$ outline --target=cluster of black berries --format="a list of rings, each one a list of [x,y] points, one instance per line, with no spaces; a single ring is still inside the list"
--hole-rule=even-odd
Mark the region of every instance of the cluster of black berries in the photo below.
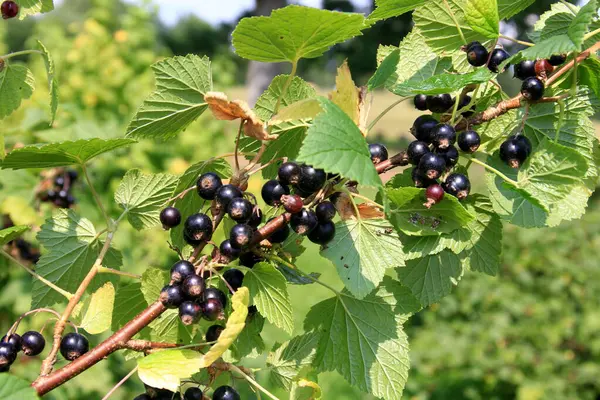
[[[24,354],[28,356],[37,356],[42,352],[45,346],[45,339],[38,331],[28,331],[21,336],[15,333],[10,334],[10,336],[4,335],[0,341],[0,372],[5,372],[9,371],[10,367],[15,360],[19,351],[23,351]]]
[[[9,0],[3,2],[0,6],[0,11],[3,19],[9,19],[13,18],[17,16],[19,12],[19,6],[16,2]]]
[[[75,204],[76,201],[71,192],[73,185],[79,176],[75,170],[63,170],[56,174],[52,179],[52,188],[38,194],[38,198],[43,202],[50,202],[60,208],[68,208]]]
[[[157,389],[149,387],[146,387],[146,393],[136,396],[133,400],[181,400],[181,395],[179,392],[175,393],[164,389]],[[241,398],[238,392],[230,386],[223,385],[214,390],[212,398],[214,400],[240,400]],[[197,387],[190,387],[184,392],[183,400],[200,400],[204,399],[202,390]]]
[[[41,256],[39,249],[33,246],[31,243],[24,239],[20,238],[17,238],[7,244],[7,246],[11,247],[11,254],[13,247],[18,254],[19,259],[23,260],[28,261],[34,264],[38,261]],[[6,229],[15,226],[9,215],[3,215],[2,222],[2,229]]]

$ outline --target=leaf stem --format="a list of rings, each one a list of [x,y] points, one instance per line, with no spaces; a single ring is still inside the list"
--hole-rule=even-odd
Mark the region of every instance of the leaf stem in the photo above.
[[[81,163],[81,167],[85,178],[91,191],[95,201],[105,220],[110,230],[111,223],[110,219],[102,203],[100,198],[93,185],[87,170],[85,163]]]
[[[519,40],[511,37],[501,34],[500,33],[499,38],[511,41],[515,43],[520,44],[524,46],[530,47],[534,46],[534,44],[530,42],[524,41]]]
[[[459,106],[461,96],[456,96],[452,114],[451,119],[451,125],[453,125],[455,124],[457,109],[458,111],[458,104]]]
[[[380,113],[367,127],[367,132],[368,132],[378,123],[380,119],[384,116],[396,106],[406,100],[410,99],[410,97],[405,97],[396,101],[389,106]]]
[[[233,364],[229,364],[229,369],[234,372],[235,372],[243,377],[251,384],[264,393],[265,395],[274,400],[279,400],[279,399],[262,386],[255,380],[251,377],[245,373],[239,368]]]
[[[6,335],[6,337],[11,337],[9,336],[16,332],[21,321],[26,317],[32,314],[36,314],[40,312],[46,312],[50,313],[54,315],[58,318],[60,318],[60,314],[54,310],[47,308],[40,308],[32,310],[31,310],[21,315],[14,323],[8,331]]]
[[[41,55],[45,54],[41,51],[32,49],[33,50],[26,50],[15,52],[0,56],[0,59],[2,59],[6,60],[14,57],[31,54],[36,54],[36,53]]]
[[[131,371],[113,387],[102,399],[102,400],[106,400],[121,386],[138,370],[138,366],[137,366]]]
[[[600,33],[600,28],[599,28],[595,30],[587,33],[588,34],[585,34],[583,39],[584,41]]]
[[[384,206],[372,200],[365,196],[355,193],[348,191],[348,193],[352,196],[363,200],[367,202],[366,204],[370,204],[381,209],[384,209]]]
[[[236,174],[239,170],[239,161],[238,157],[239,143],[242,130],[245,120],[241,119],[239,127],[237,134],[236,141],[235,140],[234,158],[236,170]]]
[[[140,279],[143,278],[139,275],[106,267],[105,267],[101,265],[97,267],[98,271],[96,271],[100,274],[111,274],[128,277],[136,279]]]
[[[473,156],[469,156],[465,155],[469,161],[473,161],[472,162],[477,164],[494,173],[503,179],[507,182],[517,187],[518,183],[518,182],[510,178],[495,168],[490,166],[484,162],[479,160]]]
[[[280,95],[279,95],[276,103],[274,108],[272,116],[276,115],[279,110],[282,101],[287,91],[287,90],[293,79],[296,74],[297,70],[298,60],[296,60],[292,62],[292,69],[283,87],[282,87]],[[270,125],[269,130],[269,134],[272,127]]]
[[[577,92],[577,84],[578,78],[577,69],[578,65],[577,58],[577,54],[576,54],[573,60],[574,64],[573,65],[573,81],[570,88],[570,93],[572,96],[576,96]]]
[[[448,0],[443,0],[448,12],[452,19],[464,44],[465,44],[466,46],[467,42],[463,33],[454,14],[447,1]]]
[[[276,255],[260,252],[261,255],[270,260],[281,263],[293,269],[302,275],[306,277],[316,283],[317,283],[330,290],[337,295],[341,295],[340,292],[329,285],[324,283],[310,275],[297,268],[296,266],[282,258]]]

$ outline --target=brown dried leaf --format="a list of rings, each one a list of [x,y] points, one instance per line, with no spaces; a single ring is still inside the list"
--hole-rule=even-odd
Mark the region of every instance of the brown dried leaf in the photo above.
[[[367,203],[362,203],[357,206],[361,219],[379,219],[384,217],[384,215],[382,211],[377,207],[371,204]]]

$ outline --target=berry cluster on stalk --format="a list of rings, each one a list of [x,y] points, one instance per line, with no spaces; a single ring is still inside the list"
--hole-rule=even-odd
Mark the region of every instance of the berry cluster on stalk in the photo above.
[[[30,242],[27,240],[20,237],[9,242],[5,245],[8,252],[22,261],[34,264],[38,261],[41,256],[40,250]],[[2,215],[2,220],[1,229],[6,229],[14,226],[14,223],[10,217],[11,216],[4,214],[6,215]]]
[[[76,203],[76,199],[72,194],[72,189],[74,184],[78,178],[78,173],[74,170],[69,169],[65,170],[58,170],[51,176],[44,179],[40,185],[41,189],[38,193],[37,196],[40,202],[48,202],[59,208],[70,208]]]

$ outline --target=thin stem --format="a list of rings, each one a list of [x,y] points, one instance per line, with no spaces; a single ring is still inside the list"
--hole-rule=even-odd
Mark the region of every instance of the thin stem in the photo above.
[[[500,34],[499,37],[502,39],[508,40],[525,46],[530,47],[534,46],[534,44],[529,42],[523,41]]]
[[[600,33],[600,28],[599,28],[595,30],[587,33],[588,34],[585,34],[583,39],[584,41]]]
[[[410,99],[410,97],[405,97],[400,99],[393,103],[381,112],[367,127],[367,132],[368,132],[378,123],[380,119],[384,116],[390,111],[397,105],[408,99]]]
[[[577,92],[577,83],[578,79],[577,68],[578,65],[577,60],[577,55],[573,60],[574,64],[573,65],[573,80],[570,89],[570,93],[572,96],[576,96]]]
[[[89,176],[85,163],[81,163],[82,170],[85,178],[91,191],[95,201],[103,216],[106,221],[108,227],[112,226],[111,225],[110,219],[102,203],[100,198],[93,185]]]
[[[238,130],[236,139],[235,144],[234,154],[235,156],[234,161],[235,159],[236,174],[239,170],[239,161],[238,157],[239,143],[242,130],[244,123],[245,120],[242,119],[240,122],[239,128]]]
[[[243,377],[251,384],[264,393],[265,395],[274,400],[279,400],[279,399],[262,386],[255,380],[251,377],[245,373],[239,368],[232,364],[228,365],[231,371],[235,372]]]
[[[252,171],[248,172],[249,177],[250,176],[270,166],[276,162],[286,159],[286,157],[278,157],[280,158],[276,158],[268,162],[256,169]]]
[[[138,368],[138,366],[137,366],[131,371],[113,387],[102,399],[102,400],[106,400],[121,386],[133,375],[134,375]]]
[[[467,42],[458,22],[447,1],[448,0],[443,0],[444,3],[454,23],[463,42],[463,44],[467,44]]]
[[[557,124],[556,131],[554,139],[554,142],[557,143],[559,139],[560,131],[562,127],[564,121],[565,107],[565,103],[563,99],[559,99],[557,102],[559,106],[559,119]]]
[[[251,170],[255,166],[258,164],[267,147],[265,142],[263,141],[260,148],[258,152],[255,156],[244,169],[244,172]]]
[[[47,308],[40,308],[32,310],[31,310],[21,315],[14,323],[8,331],[6,335],[6,337],[11,337],[9,336],[16,332],[21,321],[26,317],[32,314],[36,314],[40,312],[46,312],[50,313],[54,315],[58,318],[60,318],[60,314],[54,310]]]
[[[26,50],[15,52],[0,56],[0,59],[2,59],[6,60],[14,57],[31,54],[38,54],[42,55],[45,54],[41,51],[31,49],[33,50]]]
[[[353,198],[352,197],[352,192],[350,192],[348,188],[344,187],[341,187],[342,191],[346,193],[348,195],[351,202],[353,206],[356,216],[356,218],[360,220],[361,219],[359,210]]]
[[[341,295],[340,292],[329,285],[324,283],[308,274],[305,273],[299,269],[291,263],[278,256],[273,254],[268,254],[261,252],[260,253],[262,256],[271,260],[277,262],[281,263],[293,269],[307,278],[313,281],[313,282],[317,283],[330,290],[337,295]]]
[[[361,199],[367,202],[367,204],[370,204],[381,209],[384,209],[384,206],[372,200],[365,196],[355,193],[348,191],[348,194],[349,192],[351,196]]]
[[[490,166],[484,162],[477,159],[478,158],[466,156],[468,160],[472,162],[482,166],[486,169],[494,173],[503,179],[507,182],[515,186],[518,186],[518,182],[510,178],[495,168],[494,168]]]
[[[70,299],[73,297],[73,294],[59,287],[38,274],[34,271],[22,263],[4,250],[0,249],[0,253],[10,260],[12,261],[24,269],[35,278],[46,285],[59,293],[65,297],[65,298]]]
[[[273,111],[273,116],[277,114],[281,105],[282,100],[286,93],[288,88],[292,81],[295,75],[297,70],[298,60],[296,60],[292,62],[292,69],[285,83],[281,90],[281,92],[278,98]],[[272,127],[270,125],[269,130],[269,134]]]
[[[197,188],[197,184],[193,186],[188,188],[184,190],[175,196],[169,199],[164,203],[162,204],[162,208],[163,207],[179,199],[183,199],[189,192],[194,190]]]
[[[142,279],[141,275],[139,275],[127,272],[114,269],[106,267],[100,265],[97,272],[100,274],[106,273],[107,274],[111,274],[128,277],[136,279]]]
[[[455,124],[457,109],[458,111],[458,106],[460,102],[460,96],[456,96],[452,114],[451,119],[451,125],[453,125]]]

